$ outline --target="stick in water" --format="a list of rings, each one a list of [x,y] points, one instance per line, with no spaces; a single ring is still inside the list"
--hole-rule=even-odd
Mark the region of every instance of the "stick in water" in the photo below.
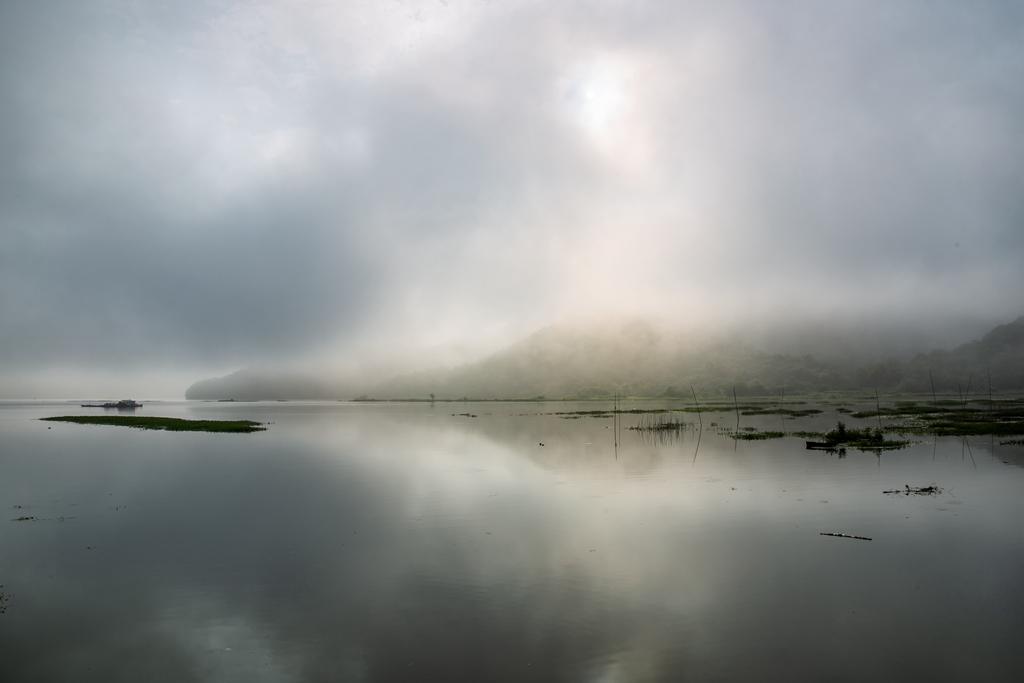
[[[785,428],[785,414],[784,409],[785,389],[785,385],[783,385],[782,390],[782,396],[780,404],[780,413],[782,421],[783,432],[785,433],[786,429]]]
[[[988,383],[989,400],[989,404],[990,414],[992,411],[992,395],[991,376],[989,367],[986,367]]]
[[[820,532],[820,535],[825,536],[829,536],[854,539],[871,541],[872,539],[868,537],[840,533]]]
[[[880,408],[877,386],[875,390],[876,396],[876,412],[878,419],[879,427],[880,432],[882,428]]]

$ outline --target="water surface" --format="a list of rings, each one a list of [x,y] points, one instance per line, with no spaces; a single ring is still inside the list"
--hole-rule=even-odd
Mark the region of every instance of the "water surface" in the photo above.
[[[879,455],[850,452],[846,457],[805,450],[800,438],[737,443],[714,428],[735,423],[734,414],[703,415],[704,428],[662,441],[626,429],[639,418],[624,416],[618,444],[609,418],[565,419],[550,413],[607,406],[557,403],[149,403],[137,414],[209,419],[251,419],[269,423],[267,432],[252,434],[171,433],[38,421],[39,416],[83,413],[74,403],[0,403],[0,589],[9,596],[0,619],[0,663],[5,681],[450,681],[909,680],[1018,680],[1024,665],[1024,450],[992,439],[925,438],[908,449]],[[743,424],[768,429],[828,429],[840,416],[827,406],[822,416],[783,423],[778,416],[743,417]],[[883,490],[936,483],[945,490],[938,497],[888,496]],[[872,541],[820,536],[821,531],[866,536]]]

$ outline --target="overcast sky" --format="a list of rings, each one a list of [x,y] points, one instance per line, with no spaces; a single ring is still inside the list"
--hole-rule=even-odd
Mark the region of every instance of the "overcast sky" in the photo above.
[[[58,395],[108,387],[97,378],[123,377],[141,393],[181,393],[193,380],[251,365],[327,358],[341,366],[385,349],[455,360],[498,347],[549,323],[608,311],[683,319],[694,326],[735,320],[873,314],[912,320],[953,315],[1006,323],[1024,312],[1024,4],[1017,2],[581,2],[464,0],[313,2],[6,0],[0,6],[0,369],[2,396]]]

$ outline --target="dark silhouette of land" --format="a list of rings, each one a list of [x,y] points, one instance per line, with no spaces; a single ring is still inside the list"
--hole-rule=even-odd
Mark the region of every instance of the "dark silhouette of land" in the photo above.
[[[355,387],[320,378],[265,374],[248,369],[223,377],[195,382],[186,393],[187,399],[349,399],[362,395],[377,399],[416,398],[425,400],[470,398],[487,399],[567,398],[596,399],[615,395],[680,398],[689,396],[691,385],[702,395],[748,397],[820,392],[873,390],[917,394],[1024,390],[1024,315],[1011,323],[997,326],[981,338],[948,350],[931,350],[903,359],[885,359],[866,362],[842,357],[820,358],[812,354],[772,353],[748,344],[699,342],[662,332],[639,320],[605,329],[582,329],[554,326],[540,331],[498,353],[474,363],[399,376],[369,387]]]

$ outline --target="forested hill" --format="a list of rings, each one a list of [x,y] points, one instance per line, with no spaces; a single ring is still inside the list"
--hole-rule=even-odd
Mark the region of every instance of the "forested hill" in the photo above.
[[[692,385],[699,394],[737,395],[746,396],[797,393],[843,390],[874,390],[920,393],[941,392],[954,392],[958,390],[987,391],[989,375],[994,391],[1024,390],[1024,315],[1013,322],[996,327],[981,338],[949,350],[934,350],[905,361],[896,360],[863,364],[837,358],[823,359],[810,355],[768,353],[741,343],[712,343],[665,332],[639,320],[603,328],[552,327],[540,331],[498,353],[475,363],[401,376],[370,387],[343,386],[324,379],[265,375],[249,370],[195,383],[185,395],[191,399],[353,398],[363,393],[372,398],[455,398],[567,398],[600,398],[617,392],[631,396],[688,396]]]
[[[952,350],[936,350],[916,357],[904,367],[898,368],[894,376],[888,379],[887,385],[904,391],[924,393],[930,391],[929,369],[938,390],[955,390],[958,384],[965,388],[969,381],[973,387],[987,387],[989,374],[994,390],[1024,390],[1024,315],[1011,323],[998,326],[978,340],[959,346]]]

